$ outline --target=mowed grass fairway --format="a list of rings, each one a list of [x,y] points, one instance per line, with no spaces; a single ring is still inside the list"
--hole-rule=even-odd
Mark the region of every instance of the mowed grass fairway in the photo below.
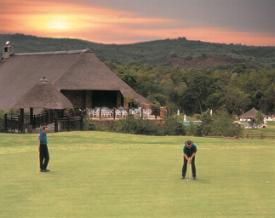
[[[11,218],[42,218],[111,217],[128,218],[143,217],[151,218],[188,217],[262,217],[275,217],[275,148],[274,141],[265,139],[261,140],[210,138],[192,138],[198,146],[197,163],[198,181],[186,181],[181,179],[182,155],[182,143],[188,137],[158,137],[96,132],[72,132],[66,133],[48,134],[51,172],[43,174],[39,172],[38,157],[37,134],[0,134],[0,217]]]

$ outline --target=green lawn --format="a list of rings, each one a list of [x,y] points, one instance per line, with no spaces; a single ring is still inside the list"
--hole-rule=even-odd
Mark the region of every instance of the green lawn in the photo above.
[[[198,145],[197,163],[198,181],[189,181],[181,180],[182,154],[182,143],[187,137],[157,137],[97,132],[74,132],[68,133],[48,134],[51,159],[49,166],[52,172],[41,174],[38,167],[38,158],[37,135],[0,134],[0,218],[59,218],[118,217],[141,218],[206,217],[212,218],[219,217],[260,217],[275,217],[275,151],[274,140],[223,139],[219,138],[192,138]]]

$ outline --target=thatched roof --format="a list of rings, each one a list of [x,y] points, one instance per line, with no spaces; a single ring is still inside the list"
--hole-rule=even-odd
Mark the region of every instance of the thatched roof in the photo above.
[[[56,87],[49,83],[47,79],[43,77],[38,84],[37,84],[24,94],[19,100],[13,107],[14,108],[36,108],[55,109],[60,109],[73,108],[72,104],[60,91],[56,89]]]
[[[240,119],[256,119],[258,111],[259,110],[257,110],[254,108],[252,108],[252,109],[248,111],[241,115],[240,114]]]
[[[34,86],[41,77],[46,76],[50,83],[54,85],[59,90],[95,90],[116,91],[120,91],[125,98],[135,100],[141,104],[151,104],[148,100],[135,92],[135,91],[119,78],[102,62],[92,53],[87,50],[81,50],[79,51],[33,53],[27,53],[15,54],[7,59],[0,61],[0,108],[11,108],[18,102],[20,98]]]

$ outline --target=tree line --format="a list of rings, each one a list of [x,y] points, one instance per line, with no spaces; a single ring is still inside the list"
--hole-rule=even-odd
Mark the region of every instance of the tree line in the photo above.
[[[204,70],[200,69],[185,69],[166,67],[145,67],[141,65],[133,64],[124,65],[118,64],[109,64],[112,69],[118,74],[120,78],[133,88],[139,93],[146,97],[157,106],[166,106],[170,113],[174,113],[179,109],[183,112],[189,115],[197,114],[201,114],[205,111],[210,109],[217,110],[224,110],[233,115],[238,115],[254,107],[266,114],[275,114],[275,68],[251,68],[235,66],[235,68],[227,69]]]

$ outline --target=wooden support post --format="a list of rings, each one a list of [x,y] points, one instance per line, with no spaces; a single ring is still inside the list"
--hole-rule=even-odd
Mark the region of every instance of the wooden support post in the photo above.
[[[82,113],[80,116],[80,130],[83,131],[84,127],[84,118]]]
[[[113,118],[115,121],[116,117],[116,108],[113,108]]]
[[[86,110],[88,108],[92,108],[92,98],[91,95],[92,97],[92,92],[88,90],[86,92]]]
[[[46,121],[46,125],[50,124],[49,123],[49,112],[50,111],[46,110],[46,119],[45,117]]]
[[[160,107],[160,119],[165,120],[167,117],[167,109],[164,107]]]
[[[116,107],[120,107],[122,104],[122,97],[120,91],[117,91],[116,98]]]
[[[30,108],[30,125],[32,129],[36,129],[35,128],[33,124],[33,108]]]
[[[54,128],[55,132],[58,132],[58,123],[57,116],[57,112],[55,109],[53,112]]]
[[[36,115],[33,115],[33,127],[35,130],[37,121],[36,119]]]
[[[86,91],[84,90],[83,92],[82,90],[81,97],[82,100],[80,109],[82,110],[86,109],[87,103],[86,95]]]
[[[8,116],[6,113],[4,116],[4,131],[7,132],[8,132]]]
[[[93,91],[90,91],[90,107],[92,110],[94,102],[93,101]]]
[[[70,116],[68,116],[68,129],[66,130],[70,131],[71,129],[71,125],[70,127],[71,123],[70,120]]]
[[[58,121],[56,117],[54,120],[54,131],[57,132],[58,132]]]
[[[18,130],[22,133],[24,133],[24,128],[25,130],[24,125],[24,109],[21,108],[20,110],[20,114],[19,119],[20,120],[19,123],[20,123],[19,126],[20,129]]]
[[[44,112],[42,115],[41,113],[42,119],[42,125],[45,125],[46,123],[46,114]]]
[[[125,97],[124,100],[124,109],[127,110],[128,110],[129,106],[129,99]]]

